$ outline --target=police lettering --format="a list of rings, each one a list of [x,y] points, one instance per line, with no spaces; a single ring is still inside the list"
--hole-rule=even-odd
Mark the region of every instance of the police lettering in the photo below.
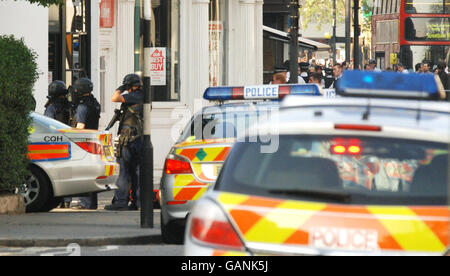
[[[378,250],[378,234],[375,230],[353,229],[340,228],[326,227],[314,227],[310,233],[310,242],[312,246],[319,248],[332,248],[354,250]]]
[[[253,86],[251,87],[245,87],[244,98],[247,99],[271,99],[278,98],[278,86]]]
[[[63,142],[63,137],[61,136],[45,136],[44,139],[45,142]]]

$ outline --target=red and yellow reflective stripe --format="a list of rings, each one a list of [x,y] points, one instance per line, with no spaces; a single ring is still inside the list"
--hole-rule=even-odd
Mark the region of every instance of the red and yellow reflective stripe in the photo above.
[[[101,134],[102,135],[99,135],[98,139],[103,143],[101,144],[106,146],[108,145],[112,145],[112,135],[110,134]]]
[[[175,177],[173,192],[173,200],[178,201],[184,201],[197,200],[206,192],[208,188],[208,184],[196,181],[195,177],[192,175],[175,175]]]
[[[311,233],[316,229],[346,229],[369,230],[377,233],[377,250],[392,250],[416,252],[430,252],[443,253],[446,249],[449,242],[449,226],[450,212],[447,206],[430,207],[354,206],[271,199],[226,193],[218,195],[218,200],[227,211],[235,222],[244,238],[247,242],[253,242],[273,244],[312,246]]]
[[[70,144],[68,143],[49,144],[45,143],[33,143],[28,146],[28,158],[33,161],[53,161],[70,159],[71,155],[70,148]]]
[[[237,251],[229,251],[213,250],[212,254],[210,255],[219,257],[234,256],[247,256],[249,255],[245,252]]]
[[[115,171],[115,166],[113,165],[106,165],[105,168],[105,176],[110,176],[114,175]]]
[[[224,162],[228,155],[231,148],[229,147],[207,147],[203,148],[197,148],[177,149],[176,152],[177,155],[181,155],[187,158],[192,162]]]

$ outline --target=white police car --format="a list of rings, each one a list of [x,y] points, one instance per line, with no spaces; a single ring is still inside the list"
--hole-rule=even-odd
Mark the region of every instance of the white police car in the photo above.
[[[251,125],[268,118],[270,114],[278,111],[279,100],[288,95],[299,95],[322,96],[317,85],[266,85],[262,86],[232,87],[216,87],[208,88],[204,94],[204,99],[209,101],[218,102],[215,106],[206,107],[196,114],[192,118],[185,128],[180,137],[167,156],[160,186],[161,190],[160,204],[161,208],[161,225],[163,241],[167,243],[179,243],[183,242],[185,221],[194,202],[200,198],[215,181],[229,152],[237,137],[245,133]]]
[[[28,151],[28,157],[31,161],[28,177],[23,185],[17,189],[17,192],[24,196],[27,212],[45,212],[57,207],[62,197],[78,195],[93,192],[99,192],[117,188],[115,184],[119,171],[113,153],[111,134],[94,130],[84,130],[74,129],[55,120],[36,113],[30,113],[33,121],[29,131],[30,133]]]
[[[344,96],[350,94],[360,98],[325,99],[293,96],[285,99],[278,115],[240,139],[233,147],[214,186],[194,205],[186,227],[185,255],[442,255],[449,251],[449,195],[450,103],[428,100],[440,98],[433,76],[379,73],[345,72],[337,92]],[[279,139],[279,149],[270,153],[262,152],[264,142],[255,133],[268,133]]]

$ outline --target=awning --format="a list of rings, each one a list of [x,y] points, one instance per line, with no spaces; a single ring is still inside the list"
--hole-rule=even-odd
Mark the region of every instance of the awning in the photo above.
[[[280,41],[284,43],[290,43],[290,38],[288,33],[267,26],[263,26],[264,37],[271,39]],[[329,45],[314,41],[306,38],[300,37],[298,39],[299,43],[299,46],[317,51],[318,51],[328,50],[332,48]]]

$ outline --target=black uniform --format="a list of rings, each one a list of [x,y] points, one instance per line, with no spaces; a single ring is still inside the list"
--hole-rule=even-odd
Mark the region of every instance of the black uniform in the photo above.
[[[136,210],[139,206],[139,169],[141,161],[141,154],[143,146],[143,112],[144,94],[141,88],[141,81],[139,76],[135,74],[130,74],[124,77],[123,83],[115,92],[119,91],[124,100],[121,107],[121,112],[119,130],[119,146],[117,150],[117,156],[120,167],[120,174],[117,183],[118,188],[115,192],[114,198],[112,204],[105,207],[106,210]],[[130,200],[130,181],[131,183],[131,205],[127,206]]]
[[[127,208],[130,200],[130,181],[131,183],[131,205],[136,209],[139,205],[139,167],[141,160],[141,155],[143,143],[143,124],[142,126],[143,111],[144,93],[140,90],[136,90],[128,94],[123,94],[125,101],[122,105],[123,114],[120,121],[119,130],[120,136],[119,140],[118,159],[120,166],[120,174],[117,182],[118,190],[115,191],[114,202],[114,206],[121,208]]]
[[[76,108],[74,121],[72,126],[75,127],[79,123],[85,124],[85,129],[97,130],[99,126],[99,122],[101,110],[100,104],[98,102],[92,94],[88,96],[84,96],[80,98],[79,103]],[[94,210],[98,208],[98,198],[97,193],[92,193],[86,197],[80,197],[80,203],[82,208],[87,209],[94,209]]]
[[[75,119],[73,123],[73,128],[79,123],[85,124],[85,129],[98,130],[101,110],[101,106],[92,94],[88,96],[84,96],[80,98],[79,103],[76,108],[75,115]]]
[[[70,123],[70,104],[66,98],[62,98],[58,98],[50,99],[49,100],[45,106],[46,109],[44,115],[67,125],[71,124]]]

